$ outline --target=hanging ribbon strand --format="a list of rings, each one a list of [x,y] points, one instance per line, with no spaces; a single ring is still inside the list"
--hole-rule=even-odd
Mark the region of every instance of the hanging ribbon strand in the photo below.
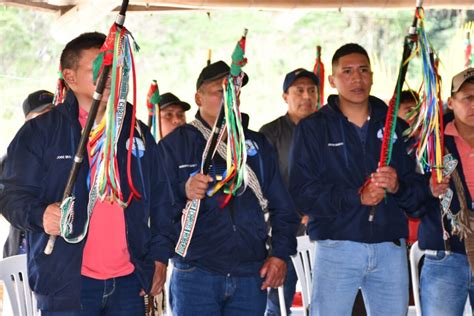
[[[319,80],[319,84],[317,87],[318,96],[317,101],[317,110],[319,110],[324,104],[325,103],[324,98],[324,86],[325,72],[324,65],[321,59],[321,46],[318,45],[316,48],[316,57],[315,64],[313,70],[313,71],[318,78]]]
[[[441,80],[437,70],[437,66],[435,62],[433,50],[427,38],[424,26],[424,12],[422,8],[417,11],[420,22],[418,29],[418,51],[422,59],[422,70],[423,78],[421,102],[419,106],[418,114],[406,134],[415,139],[416,157],[419,164],[423,172],[432,172],[433,180],[433,184],[441,182],[442,178],[443,158],[443,114],[442,101],[440,97],[441,89]]]
[[[158,85],[156,80],[153,80],[148,91],[146,103],[148,111],[148,126],[150,130],[156,141],[159,141],[162,137],[162,130],[160,120],[160,109],[159,105],[161,98]]]
[[[92,162],[96,167],[96,175],[91,183],[97,182],[99,198],[119,203],[122,207],[126,207],[133,197],[141,198],[133,183],[131,175],[131,155],[133,144],[128,144],[127,163],[127,171],[128,183],[131,193],[127,200],[123,195],[119,175],[118,165],[116,157],[118,140],[122,129],[125,116],[129,86],[130,72],[132,72],[133,80],[133,104],[136,104],[136,82],[133,55],[133,49],[139,49],[130,32],[124,27],[118,27],[115,23],[111,28],[99,55],[94,62],[93,75],[95,80],[105,66],[112,66],[111,91],[104,118],[91,132],[90,139]],[[136,118],[136,107],[133,105],[129,140],[133,141]]]
[[[244,133],[239,105],[239,94],[243,83],[244,73],[241,68],[248,62],[245,56],[245,50],[247,30],[246,28],[243,35],[237,44],[232,55],[232,62],[229,75],[224,79],[223,84],[224,93],[219,114],[215,122],[210,136],[207,141],[206,146],[203,152],[201,166],[201,173],[207,174],[213,158],[217,151],[218,146],[222,141],[227,131],[227,143],[226,161],[227,167],[223,179],[216,183],[214,187],[210,188],[207,193],[209,197],[220,191],[224,194],[224,199],[220,207],[227,205],[233,196],[243,193],[247,186],[247,175],[246,164],[247,156]],[[181,221],[182,227],[178,242],[175,248],[175,252],[185,258],[191,240],[199,212],[201,200],[196,199],[188,202],[183,212]]]
[[[244,56],[247,29],[241,39],[237,44],[232,56],[232,63],[229,76],[223,81],[224,97],[225,122],[227,133],[227,157],[226,161],[227,165],[225,176],[221,181],[217,182],[215,186],[207,192],[210,197],[220,190],[226,195],[221,205],[223,207],[228,204],[231,198],[241,192],[245,191],[247,184],[245,164],[246,166],[247,155],[245,143],[244,129],[242,124],[241,115],[239,108],[239,96],[244,74],[240,69],[248,62]]]

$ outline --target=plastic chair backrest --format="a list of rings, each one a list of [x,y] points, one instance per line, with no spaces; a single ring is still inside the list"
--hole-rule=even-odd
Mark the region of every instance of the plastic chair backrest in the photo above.
[[[302,295],[302,301],[304,309],[304,316],[309,315],[309,308],[311,300],[312,286],[312,273],[313,263],[315,252],[315,243],[311,241],[308,235],[307,235],[297,237],[297,254],[291,257],[299,281],[301,285]]]
[[[171,288],[170,286],[173,268],[174,266],[172,260],[169,260],[168,262],[166,280],[164,287],[164,293],[166,301],[166,314],[167,316],[171,316],[173,315],[172,311],[172,307],[170,298],[171,292]]]
[[[37,308],[36,301],[28,282],[27,265],[27,258],[25,254],[5,258],[0,261],[0,278],[3,282],[11,304],[13,315],[18,316],[34,316],[41,315]]]
[[[280,316],[287,316],[286,305],[284,297],[284,287],[283,285],[279,287],[278,288],[278,294],[280,310]]]
[[[419,288],[419,263],[421,259],[424,255],[424,251],[420,249],[417,241],[411,246],[410,253],[410,270],[412,283],[414,303],[415,303],[416,315],[421,316],[421,308]]]

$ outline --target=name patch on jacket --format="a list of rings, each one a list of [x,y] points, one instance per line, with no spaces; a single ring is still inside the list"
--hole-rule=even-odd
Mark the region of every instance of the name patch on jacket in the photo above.
[[[72,159],[72,156],[70,155],[59,155],[55,158],[58,160],[65,160]]]
[[[197,167],[197,164],[182,164],[184,165],[179,165],[178,167],[179,169],[188,168],[193,168]]]
[[[329,143],[327,144],[329,148],[330,147],[339,147],[344,145],[344,142],[339,142],[335,143]]]

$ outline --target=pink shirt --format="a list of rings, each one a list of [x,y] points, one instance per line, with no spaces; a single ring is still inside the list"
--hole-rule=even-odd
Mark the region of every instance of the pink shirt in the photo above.
[[[93,210],[89,226],[89,230],[83,254],[81,274],[88,277],[101,280],[128,275],[134,271],[134,267],[130,260],[126,237],[126,230],[124,213],[124,209],[116,203],[111,203],[105,200],[102,202],[98,199]],[[88,113],[79,107],[79,121],[84,128]],[[93,179],[95,174],[95,166],[91,167],[91,179]],[[89,155],[90,150],[89,145],[87,149]],[[89,156],[89,163],[91,161]]]
[[[469,191],[472,199],[474,196],[474,147],[471,147],[459,134],[454,123],[455,122],[449,122],[446,127],[445,132],[446,135],[449,135],[454,137],[455,142],[460,158],[462,166],[467,187]]]

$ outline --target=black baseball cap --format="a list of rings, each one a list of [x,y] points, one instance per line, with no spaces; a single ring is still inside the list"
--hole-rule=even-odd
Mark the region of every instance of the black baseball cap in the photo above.
[[[314,73],[307,70],[303,68],[298,68],[286,74],[283,85],[283,91],[286,93],[291,85],[298,79],[303,77],[307,77],[313,81],[315,85],[319,85],[319,79]]]
[[[182,101],[176,96],[173,94],[169,92],[168,92],[161,95],[161,99],[159,103],[160,110],[161,109],[163,109],[169,106],[173,105],[177,105],[181,106],[184,110],[184,111],[188,111],[190,109],[190,105],[186,102]]]
[[[198,90],[203,83],[216,80],[225,76],[229,74],[231,68],[223,61],[218,61],[203,68],[197,80],[196,85],[196,90]],[[244,75],[242,85],[243,87],[247,84],[249,79],[247,74],[245,72]]]
[[[52,105],[54,97],[54,94],[48,91],[44,90],[38,90],[28,95],[28,96],[24,101],[22,105],[25,117],[31,112],[36,113],[43,111],[47,107]]]

